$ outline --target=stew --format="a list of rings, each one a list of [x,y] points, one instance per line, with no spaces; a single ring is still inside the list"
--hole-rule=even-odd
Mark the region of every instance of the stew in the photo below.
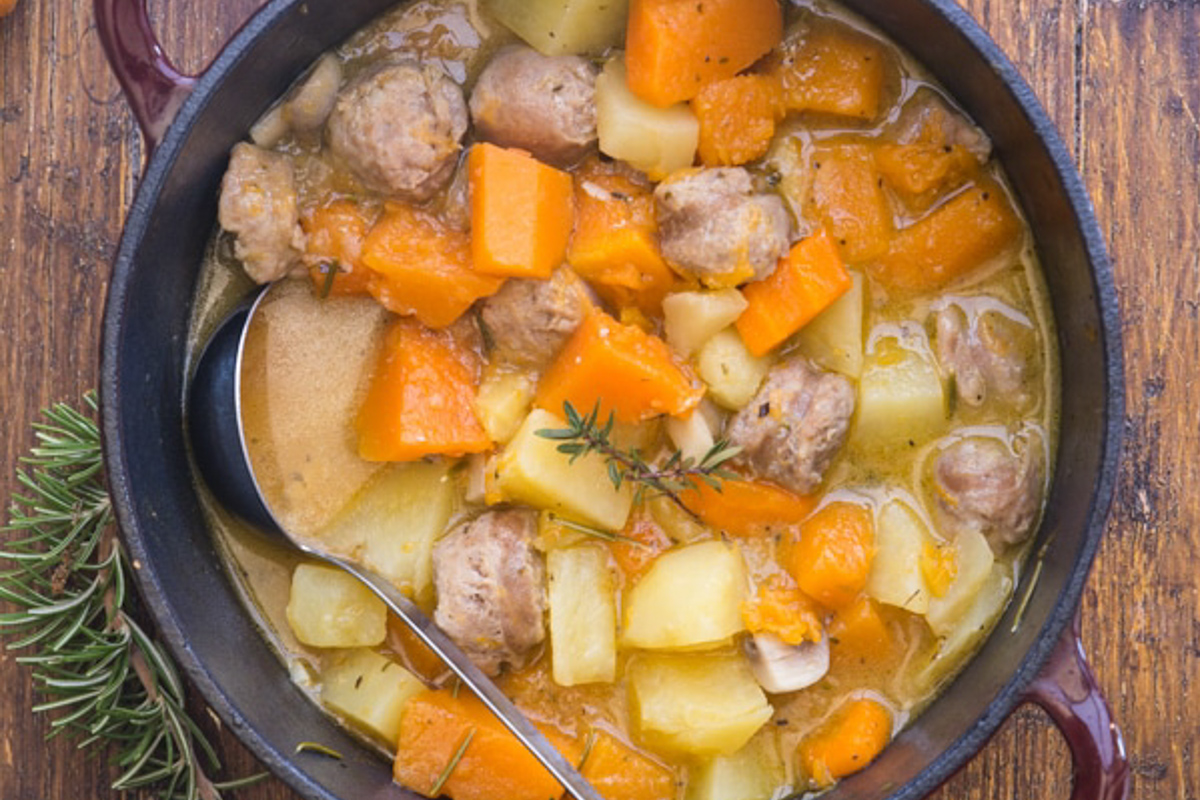
[[[193,324],[197,342],[251,283],[275,283],[251,327],[243,368],[243,415],[255,469],[273,509],[295,533],[381,573],[418,601],[610,800],[765,800],[786,791],[818,792],[866,766],[968,660],[1007,604],[1036,528],[1053,464],[1058,393],[1053,326],[1031,237],[985,135],[905,53],[833,3],[766,0],[424,0],[400,5],[320,59],[232,151]],[[395,780],[421,794],[465,800],[535,800],[562,795],[560,788],[369,592],[341,573],[272,549],[213,506],[212,518],[230,565],[298,683],[332,714],[394,760]]]

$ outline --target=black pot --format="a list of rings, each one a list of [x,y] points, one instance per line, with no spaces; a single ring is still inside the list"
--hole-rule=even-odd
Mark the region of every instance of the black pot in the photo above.
[[[106,460],[117,515],[149,608],[187,675],[227,724],[261,760],[305,798],[415,798],[392,783],[388,766],[333,725],[295,686],[239,601],[204,523],[184,446],[183,406],[188,319],[204,247],[214,227],[218,187],[231,147],[313,59],[392,4],[395,0],[273,0],[251,19],[206,71],[195,79],[177,74],[158,47],[146,17],[145,0],[94,0],[98,26],[107,54],[153,151],[122,236],[104,317],[101,388]],[[1103,240],[1079,177],[1049,119],[1009,61],[969,16],[949,0],[842,0],[916,55],[986,129],[1029,217],[1053,299],[1063,371],[1061,440],[1048,509],[1038,535],[1044,555],[1036,582],[1028,569],[1014,596],[1025,599],[1022,623],[1014,629],[1015,602],[979,654],[942,696],[866,770],[841,783],[827,798],[918,798],[927,795],[976,753],[1018,704],[1032,701],[1045,707],[1067,736],[1076,762],[1074,800],[1118,800],[1126,794],[1127,763],[1119,734],[1087,668],[1072,620],[1104,527],[1118,466],[1123,405],[1122,360],[1116,298]],[[293,755],[300,740],[317,740],[346,754],[345,761]]]

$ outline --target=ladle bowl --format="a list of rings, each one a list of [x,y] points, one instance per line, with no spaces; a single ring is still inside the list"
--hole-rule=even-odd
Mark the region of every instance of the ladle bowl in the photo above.
[[[352,562],[326,552],[289,532],[278,520],[258,482],[246,444],[241,408],[242,359],[247,335],[256,311],[269,291],[269,286],[235,309],[220,323],[200,356],[187,393],[187,424],[193,455],[200,474],[218,501],[259,531],[318,560],[345,571],[366,585],[484,704],[577,800],[603,800],[598,793],[505,695],[421,609],[386,579]]]

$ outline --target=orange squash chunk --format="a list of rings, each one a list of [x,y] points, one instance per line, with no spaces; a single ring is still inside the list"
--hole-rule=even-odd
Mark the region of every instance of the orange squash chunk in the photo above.
[[[771,633],[790,645],[798,645],[807,641],[820,642],[823,627],[819,611],[815,604],[792,583],[779,575],[773,575],[760,585],[755,596],[743,602],[741,612],[744,623],[751,633]]]
[[[495,293],[503,283],[502,279],[481,275],[472,269],[469,241],[466,235],[447,227],[434,216],[404,204],[388,203],[383,215],[371,230],[363,244],[362,261],[374,274],[368,284],[369,291],[381,304],[395,313],[414,316],[429,327],[441,328],[453,323],[478,299]]]
[[[705,524],[731,535],[742,537],[762,536],[780,528],[799,523],[809,515],[816,502],[814,497],[797,495],[771,483],[760,481],[724,479],[719,491],[701,481],[682,494],[683,501]]]
[[[887,251],[894,228],[891,208],[882,186],[871,147],[861,143],[846,143],[818,149],[813,156],[812,204],[814,212],[837,245],[842,256],[847,262],[856,263],[876,258]]]
[[[470,190],[471,246],[475,270],[483,275],[546,279],[563,261],[573,225],[573,183],[569,174],[542,163],[523,151],[498,147],[489,143],[479,143],[471,148],[467,165]]]
[[[552,800],[563,795],[563,788],[497,719],[469,692],[463,691],[456,697],[446,690],[424,692],[411,698],[403,710],[393,772],[396,782],[425,795],[443,794],[455,800]],[[541,727],[542,731],[556,748],[573,763],[583,754],[578,743],[552,728]],[[437,793],[432,792],[464,743],[466,747]]]
[[[798,539],[793,543],[786,567],[804,593],[828,608],[837,609],[848,605],[856,599],[866,584],[874,554],[874,520],[871,508],[847,502],[833,502],[822,508],[800,526]]]
[[[577,171],[575,189],[576,223],[567,253],[567,260],[574,270],[590,284],[602,298],[618,309],[636,308],[648,314],[660,314],[662,301],[675,281],[675,276],[661,255],[657,240],[657,226],[653,196],[649,185],[613,165],[591,159]]]
[[[786,108],[790,111],[823,113],[864,120],[874,120],[881,113],[889,75],[889,57],[887,47],[877,39],[837,22],[818,18],[795,30],[770,59],[767,71],[780,79]]]
[[[628,746],[606,732],[597,730],[595,740],[580,772],[606,800],[669,800],[676,796],[675,777],[669,769],[639,751]]]
[[[536,398],[536,406],[560,415],[567,401],[582,415],[590,414],[599,402],[601,407],[600,420],[605,420],[611,411],[620,422],[639,422],[660,414],[683,415],[695,407],[703,397],[704,388],[685,365],[681,364],[661,339],[634,326],[621,324],[603,312],[596,310],[588,315],[568,341],[542,378]]]
[[[762,157],[767,151],[775,134],[777,120],[782,117],[782,94],[779,82],[775,77],[760,75],[742,75],[707,84],[692,101],[692,108],[699,121],[699,136],[698,153],[702,162],[709,166],[741,165]]]
[[[818,732],[804,739],[797,748],[800,766],[813,788],[827,788],[839,779],[865,768],[884,748],[891,739],[892,729],[892,713],[879,702],[866,698],[850,700],[837,710]]]
[[[805,325],[852,287],[853,281],[831,239],[823,229],[795,244],[786,257],[780,260],[774,272],[766,279],[749,284],[741,291],[748,304],[735,324],[748,350],[756,356],[763,356]]]
[[[849,605],[838,610],[830,621],[827,631],[830,638],[831,654],[834,658],[853,658],[882,663],[893,654],[896,642],[876,601],[863,595]]]
[[[489,450],[492,445],[475,413],[476,378],[472,354],[463,350],[449,332],[432,330],[411,319],[401,317],[389,328],[367,395],[356,420],[359,455],[369,461],[410,461],[429,455],[459,456]]]
[[[991,180],[981,180],[975,185],[959,194],[920,220],[896,234],[887,252],[867,266],[869,274],[887,288],[907,292],[933,292],[1019,245],[1023,227],[1005,191]]]
[[[646,513],[636,513],[622,531],[621,538],[609,542],[608,546],[614,560],[628,581],[632,581],[642,575],[660,555],[672,546],[672,541],[658,524]]]
[[[781,42],[783,18],[779,0],[631,0],[627,25],[625,61],[629,88],[634,94],[653,105],[664,107],[693,98],[707,84],[737,75]]]
[[[372,224],[367,214],[358,204],[344,199],[338,199],[318,208],[308,210],[301,215],[301,225],[306,235],[306,257],[323,262],[320,266],[310,266],[309,274],[315,290],[322,295],[333,296],[366,294],[373,274],[361,260],[364,243]]]

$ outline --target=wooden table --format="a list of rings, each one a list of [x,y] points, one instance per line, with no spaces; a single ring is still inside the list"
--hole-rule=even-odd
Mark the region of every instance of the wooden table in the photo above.
[[[1083,171],[1115,264],[1127,350],[1127,448],[1108,534],[1083,598],[1084,639],[1132,754],[1132,798],[1151,800],[1195,798],[1200,786],[1200,552],[1200,229],[1200,3],[1099,0],[966,0],[965,5],[1009,53],[1042,100]],[[90,1],[22,0],[15,14],[0,21],[0,447],[0,497],[10,496],[14,462],[31,444],[30,424],[49,402],[75,400],[96,384],[99,325],[112,254],[138,178],[142,155],[139,134],[103,59],[92,22]],[[64,740],[43,744],[47,720],[29,714],[32,697],[27,671],[0,653],[0,796],[7,800],[109,798],[112,774],[102,760],[85,758]],[[970,765],[935,796],[947,800],[1066,800],[1071,787],[1071,765],[1065,745],[1042,711],[1023,707]],[[150,3],[166,49],[185,71],[201,69],[260,0],[213,0],[199,3]],[[220,733],[227,777],[255,770],[253,759],[228,734]],[[245,800],[282,800],[295,795],[272,780],[237,794]]]

